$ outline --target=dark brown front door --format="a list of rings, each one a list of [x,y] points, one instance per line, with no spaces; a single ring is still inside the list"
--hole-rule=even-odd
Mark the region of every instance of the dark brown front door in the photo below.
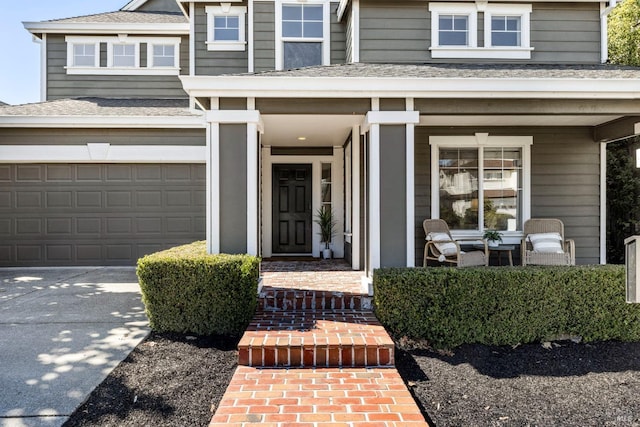
[[[285,165],[273,165],[273,253],[312,253],[312,237],[311,182],[312,168],[310,164],[289,164]]]

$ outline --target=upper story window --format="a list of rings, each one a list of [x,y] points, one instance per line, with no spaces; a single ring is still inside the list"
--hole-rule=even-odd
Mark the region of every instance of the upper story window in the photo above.
[[[469,46],[469,15],[446,15],[444,14],[439,16],[439,35],[438,33],[439,44],[443,46]]]
[[[118,36],[91,37],[77,36],[67,36],[67,63],[66,70],[67,74],[120,75],[179,75],[179,47],[182,40],[178,37],[130,37],[126,35]],[[146,63],[141,62],[141,50],[146,44]]]
[[[100,46],[95,43],[80,43],[73,45],[72,52],[72,58],[71,58],[73,66],[80,67],[97,67],[99,58],[97,54]]]
[[[530,59],[532,49],[530,45],[530,15],[532,10],[531,5],[523,4],[488,4],[484,1],[474,3],[429,3],[432,28],[431,32],[432,42],[430,49],[433,58],[473,58],[504,59]],[[484,17],[484,24],[482,28],[482,38],[485,46],[479,46],[478,21],[481,13]]]
[[[109,45],[108,56],[112,61],[108,61],[108,67],[135,67],[139,66],[139,55],[135,55],[139,50],[139,44],[130,44],[118,43]]]
[[[207,41],[207,50],[241,51],[245,50],[246,43],[245,32],[245,19],[247,8],[239,6],[232,6],[228,3],[223,3],[219,6],[206,6],[208,28]]]
[[[152,60],[150,66],[153,67],[178,67],[176,51],[176,46],[172,44],[149,44],[148,47],[149,51],[147,55]]]
[[[276,34],[276,69],[287,69],[319,65],[325,65],[329,63],[330,50],[329,41],[329,3],[325,1],[316,1],[310,0],[303,3],[281,3],[276,6],[277,13],[276,19],[277,23]]]

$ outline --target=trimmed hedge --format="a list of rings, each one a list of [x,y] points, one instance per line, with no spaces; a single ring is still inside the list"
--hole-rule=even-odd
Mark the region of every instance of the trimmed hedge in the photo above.
[[[509,345],[539,341],[565,335],[580,336],[586,341],[613,340],[640,341],[640,305],[625,303],[625,266],[600,266],[547,267],[419,268],[392,268],[376,270],[374,274],[374,299],[376,315],[388,330],[398,338],[405,336],[414,339],[424,339],[437,348],[452,348],[469,342],[492,345]]]
[[[205,242],[201,241],[148,255],[138,260],[136,272],[138,276],[142,292],[142,297],[152,329],[159,332],[168,332],[191,333],[201,335],[211,335],[215,334],[238,336],[242,334],[256,311],[260,259],[249,255],[211,255],[206,253]]]

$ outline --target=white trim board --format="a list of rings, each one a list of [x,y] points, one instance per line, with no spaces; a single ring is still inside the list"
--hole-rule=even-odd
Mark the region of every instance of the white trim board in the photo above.
[[[188,22],[182,23],[146,23],[142,24],[122,23],[77,23],[45,22],[24,22],[23,25],[28,31],[35,35],[43,33],[72,34],[127,34],[164,35],[188,35],[190,25]]]
[[[5,127],[59,128],[170,128],[205,128],[205,122],[202,116],[96,116],[21,116],[9,115],[7,116],[0,116],[0,128]]]
[[[206,163],[206,146],[176,146],[154,145],[112,145],[108,143],[89,143],[85,145],[0,145],[0,163],[29,163],[33,162],[54,163]]]
[[[179,76],[185,90],[193,97],[228,97],[325,98],[378,97],[382,98],[397,97],[430,98],[493,99],[510,98],[575,99],[640,99],[640,79],[586,79],[564,78],[416,78],[328,77],[280,76],[249,75],[251,76]]]

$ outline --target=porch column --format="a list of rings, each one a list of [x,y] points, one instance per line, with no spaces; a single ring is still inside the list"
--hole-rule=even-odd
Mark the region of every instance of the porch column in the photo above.
[[[211,110],[206,113],[208,135],[207,178],[207,248],[210,253],[246,253],[258,256],[258,135],[262,128],[259,112],[254,110]]]
[[[407,188],[413,185],[413,179],[408,177],[409,173],[413,174],[413,126],[419,122],[419,112],[411,111],[369,111],[366,116],[362,128],[363,133],[369,132],[369,265],[369,274],[376,268],[387,267],[414,266],[414,250],[410,250],[408,245],[416,245],[412,238],[414,223],[413,219],[409,220],[409,215],[413,216],[413,191]]]

